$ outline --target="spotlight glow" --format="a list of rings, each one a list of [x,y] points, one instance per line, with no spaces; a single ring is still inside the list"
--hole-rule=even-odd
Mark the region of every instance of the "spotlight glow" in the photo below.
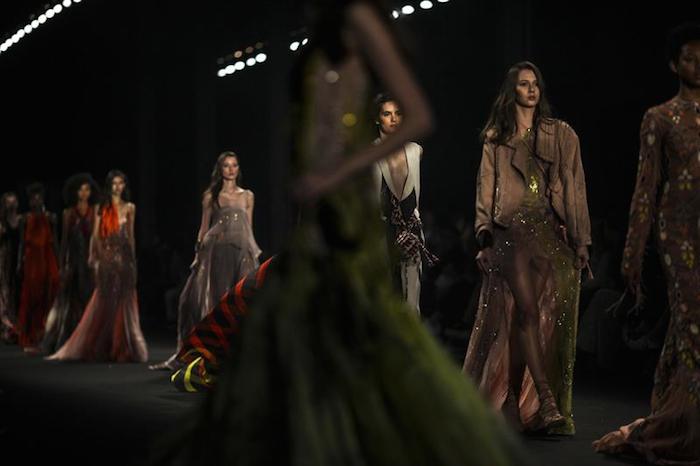
[[[397,10],[393,10],[392,12],[392,16],[394,19],[398,19],[400,15],[400,14]]]
[[[299,48],[300,44],[298,41],[295,41],[291,43],[289,47],[290,47],[290,50],[295,51]]]
[[[302,46],[306,45],[308,42],[308,38],[304,38],[301,43]]]
[[[73,3],[79,3],[82,1],[80,0],[73,0]]]
[[[47,20],[47,18],[45,14],[43,14],[38,17],[38,21],[40,24],[44,24]]]
[[[450,0],[436,0],[440,3],[446,3]]]
[[[70,7],[72,5],[72,1],[70,0],[63,0],[62,5],[66,8]]]
[[[258,53],[255,58],[255,59],[258,63],[262,63],[266,61],[267,57],[268,56],[264,53]]]
[[[244,69],[245,68],[245,64],[243,61],[239,61],[234,64],[235,70],[237,70],[239,71]]]
[[[236,69],[234,65],[229,65],[224,68],[225,75],[226,74],[233,74],[236,70]]]
[[[226,71],[224,69],[219,69],[217,72],[217,76],[221,78],[227,75]]]
[[[21,29],[17,31],[16,35],[18,38],[18,40],[23,38],[25,35],[25,31],[22,29]]]
[[[60,4],[58,4],[53,7],[53,10],[56,15],[57,14],[61,13],[62,9],[63,11],[63,6]]]
[[[5,44],[7,43],[2,43],[4,44],[0,45],[0,52],[5,52],[8,48],[9,47]]]
[[[27,34],[31,33],[33,29],[34,28],[30,25],[28,25],[24,27],[24,32]]]
[[[257,62],[256,62],[255,58],[251,57],[246,60],[246,65],[250,67],[254,66]]]
[[[406,5],[402,7],[401,12],[405,15],[409,15],[413,13],[414,13],[415,10],[413,6],[409,5]]]
[[[40,24],[38,20],[36,20],[36,19],[32,21],[31,25],[33,29],[37,29],[38,28]]]
[[[46,18],[50,19],[54,17],[55,13],[53,9],[49,9],[45,12]]]
[[[425,10],[430,9],[434,6],[433,5],[432,1],[428,0],[424,0],[420,2],[420,7]]]

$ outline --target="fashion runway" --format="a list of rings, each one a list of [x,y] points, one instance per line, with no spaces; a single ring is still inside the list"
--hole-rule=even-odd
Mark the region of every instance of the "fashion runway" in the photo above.
[[[0,350],[0,449],[4,463],[9,458],[31,464],[63,463],[73,465],[143,465],[148,463],[164,435],[191,417],[203,395],[178,392],[169,382],[167,373],[149,371],[146,364],[107,364],[45,361],[40,357],[24,355],[16,346],[1,345]],[[574,466],[625,464],[645,464],[638,461],[607,457],[593,452],[589,443],[609,430],[647,413],[649,388],[641,388],[628,381],[611,378],[595,378],[587,374],[585,380],[577,379],[574,390],[574,412],[578,432],[572,437],[523,437],[526,449],[532,454],[533,464],[547,466],[561,465]],[[171,338],[150,336],[149,341],[150,361],[160,361],[172,353],[173,347]]]

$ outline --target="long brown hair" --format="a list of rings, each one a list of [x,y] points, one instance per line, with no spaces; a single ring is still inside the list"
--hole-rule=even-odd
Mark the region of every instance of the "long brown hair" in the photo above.
[[[515,132],[517,128],[516,121],[516,88],[520,71],[525,70],[530,70],[535,74],[540,91],[540,99],[535,109],[533,124],[534,133],[536,138],[537,130],[541,122],[546,122],[552,118],[551,108],[546,96],[544,79],[540,70],[536,65],[528,61],[521,61],[510,67],[502,84],[499,93],[492,106],[490,116],[480,134],[481,141],[492,141],[499,145],[506,144],[508,140]]]
[[[220,207],[219,202],[219,195],[223,187],[223,179],[222,166],[225,159],[229,157],[235,158],[239,164],[239,170],[236,179],[236,184],[241,188],[242,172],[240,168],[240,160],[238,155],[232,151],[223,151],[218,157],[211,174],[210,184],[205,193],[211,193],[213,205]]]

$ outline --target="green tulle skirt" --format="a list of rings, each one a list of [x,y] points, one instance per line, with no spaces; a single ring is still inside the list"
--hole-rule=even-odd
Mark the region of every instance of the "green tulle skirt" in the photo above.
[[[315,222],[304,223],[292,236],[289,249],[274,260],[232,350],[231,359],[222,365],[216,387],[209,394],[190,427],[179,432],[164,458],[168,464],[303,465],[318,466],[341,465],[485,465],[528,464],[504,423],[491,412],[473,385],[393,291],[379,224],[365,219],[370,216],[361,203],[340,194],[314,213]]]

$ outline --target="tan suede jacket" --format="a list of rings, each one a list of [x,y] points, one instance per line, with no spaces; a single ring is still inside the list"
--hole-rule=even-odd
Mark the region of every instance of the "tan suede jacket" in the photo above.
[[[581,160],[578,136],[572,128],[563,121],[554,119],[549,122],[540,124],[537,137],[537,156],[548,164],[548,184],[546,192],[554,211],[567,229],[567,235],[573,243],[572,247],[591,245],[590,224],[587,202],[584,172]],[[526,155],[508,144],[499,145],[487,140],[483,146],[482,158],[477,181],[476,210],[475,230],[477,235],[483,230],[493,231],[494,224],[507,228],[510,224],[513,216],[520,205],[527,189],[526,177],[527,163]]]

